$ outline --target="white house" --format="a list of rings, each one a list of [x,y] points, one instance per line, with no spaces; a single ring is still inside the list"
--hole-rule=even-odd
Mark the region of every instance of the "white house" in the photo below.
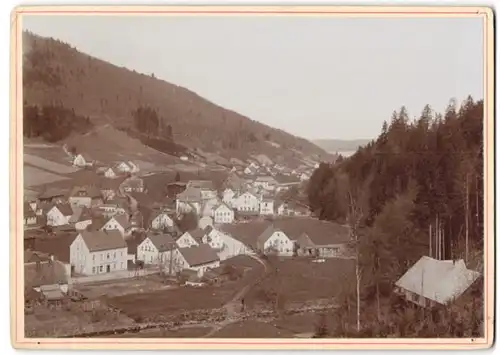
[[[259,198],[255,195],[247,191],[247,192],[244,193],[235,198],[234,202],[234,206],[238,211],[247,212],[259,212],[260,208],[260,202]]]
[[[106,220],[102,226],[97,228],[98,230],[103,231],[111,231],[115,230],[119,232],[122,237],[128,236],[129,232],[130,224],[127,215],[115,215]]]
[[[104,172],[104,176],[107,178],[113,179],[117,177],[117,175],[114,170],[110,167],[108,167]]]
[[[276,253],[280,256],[292,256],[294,252],[294,244],[283,231],[280,230],[271,225],[257,238],[257,249],[265,253]]]
[[[213,249],[219,250],[223,248],[224,244],[223,233],[218,230],[215,228],[209,226],[204,229],[205,233],[202,239],[202,243],[210,245]]]
[[[207,244],[201,244],[201,245],[176,249],[174,259],[175,263],[181,270],[184,269],[192,270],[196,271],[198,276],[201,277],[207,270],[216,268],[220,266],[220,260],[216,252]]]
[[[133,176],[123,181],[119,188],[120,191],[124,191],[125,193],[136,192],[140,193],[144,192],[144,180],[136,176]]]
[[[179,248],[183,248],[188,247],[200,245],[193,235],[192,237],[193,231],[187,231],[176,240],[176,243]]]
[[[69,220],[73,214],[73,210],[69,204],[56,204],[49,208],[46,214],[47,225],[52,226],[61,226],[69,224]]]
[[[70,262],[71,266],[76,273],[87,275],[91,275],[127,270],[127,244],[118,231],[81,231],[70,246]]]
[[[174,223],[170,216],[168,215],[166,211],[157,211],[153,216],[150,224],[152,229],[159,230],[161,230],[165,228],[170,228],[174,226]]]
[[[266,198],[261,201],[260,202],[260,207],[259,214],[262,215],[273,215],[274,213],[274,201],[275,200]]]
[[[221,203],[216,206],[213,207],[212,211],[213,219],[215,224],[220,224],[233,223],[234,221],[234,210],[228,206],[224,203]]]
[[[171,259],[173,262],[173,254],[177,246],[173,238],[169,234],[157,233],[151,233],[137,246],[137,260],[141,260],[146,264],[153,264],[168,269]]]
[[[92,162],[90,158],[85,156],[82,154],[77,154],[73,159],[73,166],[78,167],[84,167],[92,165]]]
[[[121,161],[123,162],[119,162],[115,165],[114,169],[121,173],[130,173],[132,172],[132,168],[127,162]]]

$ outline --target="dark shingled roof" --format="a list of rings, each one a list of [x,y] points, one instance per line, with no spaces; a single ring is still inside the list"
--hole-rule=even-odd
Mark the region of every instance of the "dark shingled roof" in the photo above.
[[[178,249],[181,254],[189,265],[191,267],[202,265],[220,260],[217,254],[208,244],[200,244],[202,245],[183,248]]]
[[[121,235],[119,231],[112,230],[108,231],[84,231],[80,233],[86,245],[91,252],[110,250],[115,249],[122,248],[126,248],[127,244]]]
[[[193,237],[194,241],[195,240],[200,243],[205,235],[206,234],[204,230],[202,229],[198,228],[187,232]]]
[[[174,240],[171,235],[162,233],[152,233],[147,236],[158,250],[160,252],[168,251],[171,250],[175,249],[176,245],[175,241]]]
[[[64,203],[60,203],[55,205],[60,212],[65,216],[72,216],[73,214],[73,210],[70,204]],[[53,208],[51,207],[46,211],[48,212],[49,210]]]

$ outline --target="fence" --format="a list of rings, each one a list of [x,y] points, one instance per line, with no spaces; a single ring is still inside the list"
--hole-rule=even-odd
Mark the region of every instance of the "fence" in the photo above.
[[[97,282],[117,280],[137,277],[141,277],[154,274],[159,273],[159,268],[146,268],[148,269],[127,270],[93,275],[74,277],[73,276],[72,281],[73,285],[78,284],[92,283]]]

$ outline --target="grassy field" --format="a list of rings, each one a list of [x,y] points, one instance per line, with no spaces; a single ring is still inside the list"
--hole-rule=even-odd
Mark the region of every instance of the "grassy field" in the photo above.
[[[149,275],[149,276],[137,278],[103,282],[78,285],[75,286],[77,290],[89,298],[97,298],[105,296],[110,297],[116,297],[138,293],[151,292],[171,288],[174,286],[168,285],[162,282],[161,278],[157,275]]]
[[[65,176],[57,175],[41,169],[25,164],[23,169],[24,181],[24,187],[32,187],[59,182],[66,180],[69,180],[69,178]]]
[[[278,268],[277,275],[266,278],[249,292],[245,299],[246,304],[250,306],[255,306],[263,303],[262,294],[271,290],[283,295],[285,303],[302,303],[307,301],[334,298],[345,292],[350,292],[355,285],[355,265],[353,260],[345,259],[328,259],[323,263],[313,263],[310,259],[302,258],[287,258],[272,264]]]
[[[24,162],[39,168],[50,171],[57,174],[70,174],[79,170],[71,165],[70,165],[69,161],[65,164],[53,161],[46,158],[42,158],[42,157],[38,155],[24,153]],[[50,149],[44,149],[39,151],[44,153],[43,154],[45,157],[45,152]]]
[[[209,286],[201,288],[183,287],[130,294],[120,296],[107,298],[107,303],[119,309],[130,317],[135,318],[149,319],[159,316],[180,314],[184,312],[199,310],[207,310],[220,308],[232,299],[244,286],[249,284],[263,274],[264,270],[262,265],[258,264],[245,272],[242,278],[234,281],[229,281],[219,286]]]
[[[103,311],[99,313],[99,317],[97,317],[90,312],[85,312],[78,309],[50,309],[44,306],[39,306],[34,308],[34,314],[25,314],[25,337],[54,337],[89,332],[105,330],[132,325],[134,321],[122,314],[118,314],[114,312]]]

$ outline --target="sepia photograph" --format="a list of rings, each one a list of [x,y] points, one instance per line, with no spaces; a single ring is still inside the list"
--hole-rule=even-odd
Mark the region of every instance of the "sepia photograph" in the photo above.
[[[385,348],[466,349],[489,348],[493,342],[494,283],[493,12],[489,8],[469,7],[314,7],[24,6],[12,12],[11,75],[11,305],[12,343],[15,348],[175,349],[378,349]]]

